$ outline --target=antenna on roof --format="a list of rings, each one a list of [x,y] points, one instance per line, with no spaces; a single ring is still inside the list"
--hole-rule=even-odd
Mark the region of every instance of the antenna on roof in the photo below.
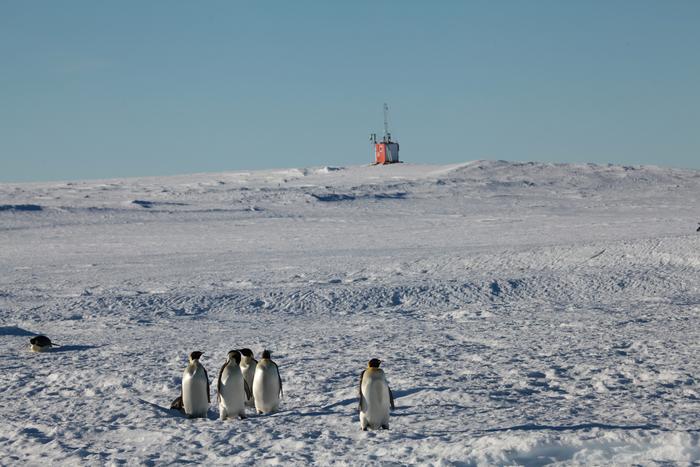
[[[383,107],[384,113],[384,133],[383,142],[391,142],[391,135],[388,129],[388,114],[389,110],[387,102],[386,104],[385,102]]]

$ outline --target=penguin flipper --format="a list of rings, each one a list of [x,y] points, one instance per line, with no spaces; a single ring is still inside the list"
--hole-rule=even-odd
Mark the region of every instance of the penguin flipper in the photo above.
[[[207,399],[209,403],[211,403],[210,394],[210,383],[207,372],[203,365],[202,364],[202,368],[204,372],[207,383]]]
[[[276,363],[271,361],[271,362],[275,367],[277,371],[278,375],[279,389],[279,393],[280,397],[283,397],[282,381],[281,376],[279,370],[279,368]]]
[[[390,407],[393,411],[395,408],[393,393],[389,387],[387,386],[389,394],[390,403]]]
[[[252,392],[250,387],[245,379],[243,379],[244,384],[244,388],[247,400],[250,400],[252,396]]]
[[[225,368],[228,364],[228,360],[220,369],[219,374],[218,372],[217,387],[217,401],[221,400],[220,399],[220,395],[222,386],[222,382],[221,380],[223,372]]]
[[[363,377],[365,373],[364,369],[361,373],[360,377],[359,390],[358,395],[359,393],[359,410],[362,411],[363,409],[363,400],[362,387],[362,383]]]

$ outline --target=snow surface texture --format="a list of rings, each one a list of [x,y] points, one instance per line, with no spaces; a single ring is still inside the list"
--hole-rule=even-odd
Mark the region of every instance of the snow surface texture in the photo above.
[[[700,234],[695,232],[700,216],[700,172],[662,168],[476,161],[454,166],[401,165],[234,173],[62,183],[0,184],[0,463],[265,463],[296,464],[319,463],[568,464],[700,462]],[[207,419],[189,420],[167,408],[179,391],[180,379],[189,351],[206,351],[202,361],[213,379],[232,348],[271,349],[283,377],[285,396],[278,414],[221,422],[213,403]],[[397,403],[388,431],[360,432],[357,408],[358,375],[371,357],[381,358]],[[28,337],[41,332],[63,346],[43,355],[28,352]]]

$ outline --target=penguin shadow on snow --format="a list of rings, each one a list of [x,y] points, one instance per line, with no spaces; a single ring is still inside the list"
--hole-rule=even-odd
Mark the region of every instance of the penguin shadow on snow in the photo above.
[[[429,391],[441,392],[449,390],[451,388],[444,386],[439,387],[418,387],[407,389],[392,390],[395,399],[397,399],[420,392]]]
[[[152,409],[155,414],[160,415],[164,415],[170,418],[174,418],[190,420],[202,420],[205,418],[191,418],[179,411],[171,408],[159,405],[141,398],[136,397],[136,400],[142,404]],[[207,412],[206,420],[214,421],[218,421],[218,412],[210,408]]]
[[[31,332],[16,326],[0,326],[0,336],[34,336],[38,333]]]
[[[66,344],[59,347],[53,348],[47,353],[71,352],[79,352],[103,347],[106,345],[93,345],[71,344]]]
[[[284,410],[267,416],[300,416],[304,417],[313,416],[344,415],[355,414],[359,401],[359,396],[354,396],[322,406],[307,406],[289,410]],[[417,412],[407,412],[406,409],[412,408],[412,405],[405,405],[399,404],[399,399],[419,392],[428,391],[442,392],[451,389],[442,385],[441,387],[417,387],[408,389],[396,390],[392,390],[393,395],[395,402],[395,406],[391,413],[397,416],[406,416],[420,414]],[[315,407],[319,410],[304,412],[303,409],[314,409]],[[337,410],[333,410],[340,407],[348,409]]]
[[[450,388],[445,386],[439,387],[419,387],[404,389],[392,390],[393,395],[395,402],[395,406],[392,412],[393,416],[399,417],[415,415],[422,415],[422,412],[410,411],[408,410],[416,406],[413,405],[401,404],[397,403],[401,399],[407,396],[426,391],[442,392],[450,390]]]
[[[356,395],[355,397],[344,399],[322,407],[322,414],[343,413],[338,411],[330,410],[337,407],[352,406],[353,410],[358,405],[359,399]]]
[[[285,410],[267,416],[278,417],[294,416],[307,417],[314,417],[334,415],[341,415],[345,416],[354,415],[354,419],[358,419],[357,413],[357,407],[359,403],[359,397],[355,396],[321,406],[307,406],[296,409]],[[397,417],[423,414],[419,412],[409,412],[405,410],[412,408],[412,405],[400,405],[398,400],[412,394],[424,391],[436,391],[441,392],[451,389],[447,387],[417,387],[415,388],[400,390],[392,390],[395,406],[390,413]],[[333,409],[343,408],[338,411]],[[303,411],[306,409],[310,411]]]
[[[357,407],[359,403],[359,397],[354,397],[348,398],[329,404],[321,406],[313,405],[308,405],[295,408],[281,409],[274,413],[268,414],[259,414],[253,415],[254,418],[261,417],[267,417],[274,418],[294,416],[305,417],[317,417],[335,415],[344,415],[342,416],[356,415]],[[341,407],[347,407],[347,409],[333,410]],[[397,405],[396,410],[401,409]]]
[[[142,404],[152,409],[156,414],[163,415],[174,418],[186,418],[181,412],[164,407],[141,398],[137,397],[136,400]]]

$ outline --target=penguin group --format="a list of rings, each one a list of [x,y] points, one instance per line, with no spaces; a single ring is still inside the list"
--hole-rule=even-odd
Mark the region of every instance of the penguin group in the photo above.
[[[254,407],[257,414],[269,414],[277,411],[283,394],[282,380],[278,366],[271,358],[271,353],[268,349],[262,352],[260,361],[255,360],[252,350],[246,349],[228,351],[227,359],[219,371],[217,383],[219,418],[223,420],[236,417],[243,419],[247,418],[246,407]],[[384,371],[379,368],[382,361],[373,357],[360,375],[359,390],[359,416],[361,429],[389,429],[389,412],[395,408],[393,394],[388,384]],[[210,390],[207,372],[199,360],[203,353],[197,351],[190,353],[188,364],[182,375],[181,394],[171,405],[171,409],[179,410],[189,418],[206,418],[210,401]]]
[[[278,366],[271,358],[271,353],[268,349],[263,351],[259,362],[255,360],[251,349],[229,350],[226,360],[219,371],[216,385],[220,420],[237,417],[241,419],[246,419],[246,406],[254,408],[259,415],[277,412],[283,394],[282,381]],[[180,411],[190,418],[206,418],[211,399],[209,378],[206,370],[199,360],[204,352],[196,351],[189,354],[188,364],[183,373],[180,396],[173,401],[170,408]]]
[[[220,420],[237,417],[241,419],[247,418],[246,407],[253,407],[258,415],[274,413],[278,410],[283,392],[282,380],[278,366],[271,358],[271,351],[263,350],[260,361],[256,360],[252,351],[247,348],[229,351],[226,360],[219,370],[216,385]],[[381,360],[372,358],[360,375],[359,388],[359,417],[361,429],[389,429],[389,412],[395,408],[393,394],[388,384],[384,371],[380,368]],[[182,374],[180,395],[173,401],[170,408],[181,412],[189,418],[207,418],[211,397],[210,382],[207,371],[200,361],[204,352],[194,351],[188,355],[188,363]],[[45,352],[56,346],[47,336],[39,335],[30,339],[30,350],[34,352]]]

